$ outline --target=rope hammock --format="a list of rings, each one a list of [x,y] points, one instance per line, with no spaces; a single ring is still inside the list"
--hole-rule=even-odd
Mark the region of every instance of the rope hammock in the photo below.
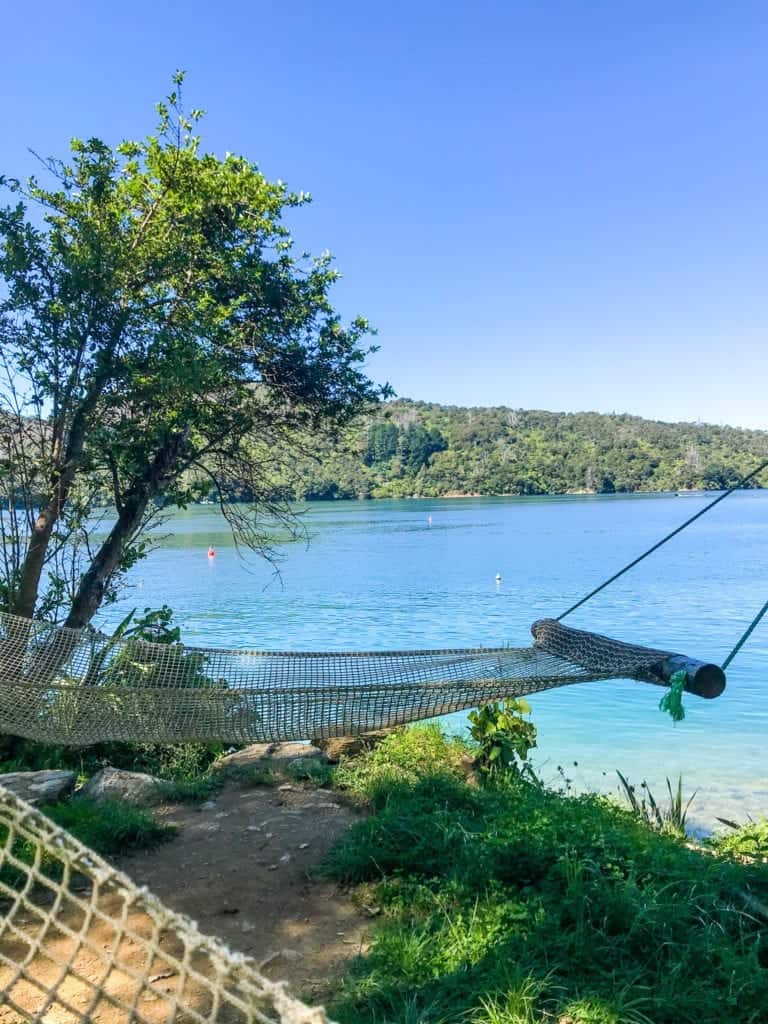
[[[632,645],[562,625],[562,620],[768,467],[768,459],[557,617],[534,622],[532,648],[480,648],[412,651],[300,653],[213,649],[150,643],[133,638],[109,637],[93,629],[73,630],[0,613],[0,731],[54,744],[81,745],[102,741],[177,742],[192,741],[259,742],[345,735],[431,718],[497,700],[585,681],[626,678],[670,686],[660,705],[677,721],[684,716],[680,698],[683,690],[712,699],[724,690],[726,669],[768,610],[768,601],[738,641],[721,668],[676,653]]]
[[[713,697],[722,692],[726,681],[721,669],[676,653],[627,644],[545,619],[534,624],[532,647],[341,653],[299,653],[209,649],[112,638],[91,629],[78,631],[0,614],[0,731],[52,744],[83,745],[103,741],[176,742],[213,740],[234,743],[290,740],[348,735],[447,714],[490,701],[587,681],[625,678],[669,686],[674,673],[684,673],[684,689],[699,696]]]

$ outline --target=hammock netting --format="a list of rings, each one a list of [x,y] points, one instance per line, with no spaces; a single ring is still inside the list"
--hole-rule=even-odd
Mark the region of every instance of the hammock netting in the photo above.
[[[94,1024],[99,1021],[136,1024],[328,1024],[322,1008],[311,1008],[291,996],[283,985],[264,977],[254,960],[227,948],[223,943],[201,934],[193,922],[175,913],[24,802],[0,786],[0,1021],[9,1024],[31,1021],[41,1024]]]
[[[690,690],[722,689],[721,670],[672,653],[626,644],[596,634],[575,630],[546,619],[534,624],[532,647],[341,653],[270,652],[210,649],[111,638],[92,629],[76,631],[6,615],[0,617],[0,731],[53,744],[84,745],[101,741],[167,742],[210,741],[242,743],[342,736],[435,717],[500,699],[591,680],[629,678],[665,684],[676,667],[687,670]]]
[[[544,620],[533,625],[534,644],[527,648],[311,654],[212,650],[111,638],[92,630],[74,631],[0,615],[0,731],[54,744],[84,745],[98,741],[172,742],[217,740],[238,743],[347,735],[441,715],[495,700],[591,680],[627,678],[665,685],[683,672],[687,690],[708,698],[720,694],[725,682],[721,669],[669,652],[634,646]],[[0,1008],[1,1024],[30,1021],[42,1024],[162,1024],[328,1024],[324,1010],[307,1006],[263,975],[254,961],[199,933],[194,923],[172,911],[0,785]]]

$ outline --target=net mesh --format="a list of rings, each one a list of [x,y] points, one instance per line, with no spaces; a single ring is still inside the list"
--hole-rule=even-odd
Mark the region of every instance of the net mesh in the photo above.
[[[209,649],[112,638],[91,629],[76,631],[2,614],[0,618],[0,731],[54,744],[83,745],[102,741],[178,742],[211,740],[240,743],[340,736],[421,720],[476,706],[490,700],[519,696],[558,686],[607,678],[635,678],[659,682],[658,667],[669,653],[632,646],[545,620],[534,625],[533,647],[342,653],[307,653]]]
[[[0,1022],[11,1024],[29,1021],[51,1024],[157,1024],[164,1021],[185,1024],[329,1024],[322,1007],[311,1008],[290,995],[283,984],[264,977],[253,960],[200,933],[192,921],[174,912],[0,785]]]

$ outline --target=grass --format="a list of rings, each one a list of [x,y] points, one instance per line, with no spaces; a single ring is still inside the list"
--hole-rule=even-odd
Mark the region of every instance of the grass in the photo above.
[[[45,815],[93,850],[107,856],[115,855],[154,847],[176,835],[176,828],[157,821],[151,812],[120,800],[114,800],[97,803],[82,797],[76,797],[70,800],[43,805],[40,809]],[[0,849],[10,847],[8,851],[22,865],[36,865],[40,873],[58,882],[65,874],[65,862],[56,849],[37,842],[19,837],[13,840],[8,827],[0,824]],[[22,866],[16,866],[8,860],[0,868],[0,885],[18,891],[28,884],[29,872]],[[0,905],[6,896],[0,897]]]
[[[631,810],[636,817],[647,823],[651,827],[685,836],[688,822],[688,812],[697,795],[697,790],[686,800],[683,795],[682,776],[678,776],[677,784],[674,788],[668,777],[666,781],[668,800],[666,806],[662,806],[655,798],[646,781],[641,784],[642,795],[638,796],[637,789],[621,772],[617,771],[624,796]]]
[[[388,801],[393,786],[414,783],[426,777],[441,775],[455,777],[461,774],[469,749],[459,738],[447,738],[435,725],[426,725],[395,732],[380,744],[356,758],[343,760],[337,768],[334,779],[336,785],[358,800],[377,806]]]
[[[0,736],[0,773],[53,769],[74,770],[82,777],[88,777],[108,765],[120,769],[148,773],[169,782],[186,781],[199,778],[209,772],[224,751],[222,744],[191,743],[187,744],[158,744],[106,743],[80,748],[47,745],[11,736]]]
[[[326,787],[331,785],[334,781],[337,770],[335,766],[320,759],[303,757],[290,762],[285,766],[284,773],[288,778],[294,781],[307,783],[319,787]]]
[[[353,826],[333,850],[324,871],[341,882],[358,887],[363,901],[380,909],[369,954],[357,960],[332,994],[328,1013],[342,1024],[609,1024],[762,1024],[768,1021],[768,929],[759,909],[768,905],[768,865],[747,863],[694,846],[675,830],[649,828],[647,821],[610,799],[592,795],[571,797],[518,777],[492,779],[481,787],[466,783],[462,766],[469,749],[430,727],[394,734],[371,752],[339,766],[335,783],[371,806],[371,815]],[[671,792],[678,818],[686,806]]]
[[[226,778],[234,781],[244,787],[273,787],[278,785],[282,780],[279,774],[272,769],[260,764],[226,767],[223,772]]]
[[[162,780],[160,788],[163,797],[170,802],[184,802],[201,803],[214,797],[223,786],[225,781],[222,773],[215,771],[211,771],[199,776],[191,776],[170,781]]]
[[[43,813],[86,845],[97,852],[109,856],[153,847],[172,838],[176,833],[175,827],[159,823],[150,811],[119,800],[95,802],[79,796],[70,800],[46,805],[40,808]]]

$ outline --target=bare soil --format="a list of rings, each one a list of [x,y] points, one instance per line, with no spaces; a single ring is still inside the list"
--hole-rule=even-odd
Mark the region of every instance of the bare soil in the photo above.
[[[371,917],[354,906],[349,896],[334,883],[312,878],[312,870],[322,862],[333,845],[361,812],[340,801],[336,792],[289,783],[274,787],[241,788],[231,783],[212,801],[201,806],[180,805],[161,809],[163,819],[180,826],[180,835],[165,847],[124,858],[118,864],[138,885],[145,885],[169,907],[194,919],[202,932],[219,937],[232,948],[256,959],[268,977],[288,981],[296,993],[310,994],[343,968],[352,957],[366,950]]]
[[[213,800],[201,805],[169,805],[158,808],[158,817],[179,827],[178,837],[160,847],[114,861],[138,885],[147,887],[169,907],[196,920],[201,932],[221,938],[230,948],[254,958],[267,978],[287,981],[292,993],[313,1003],[322,998],[330,980],[337,976],[352,958],[367,951],[371,916],[334,883],[313,877],[313,870],[321,863],[332,846],[361,812],[343,802],[335,792],[293,782],[271,787],[245,787],[231,780]],[[126,1013],[105,1002],[88,1008],[89,991],[75,978],[61,979],[61,968],[38,953],[33,966],[37,986],[21,980],[12,985],[13,1001],[29,1014],[41,1013],[42,1024],[65,1024],[84,1019],[101,1024],[126,1024]],[[161,960],[148,965],[140,943],[133,950],[130,944],[118,953],[129,972],[160,974],[156,983],[174,998],[176,982],[171,974],[165,979]],[[18,1024],[25,1019],[1,997],[10,987],[10,970],[0,961],[0,1024]],[[145,996],[140,1005],[140,1019],[153,1023],[168,1020],[166,1000]],[[77,973],[96,984],[104,962],[84,949],[78,956]],[[44,990],[57,987],[69,1006],[83,1006],[84,1017],[45,1006]],[[88,938],[94,949],[110,947],[109,919],[94,922]],[[67,936],[48,934],[45,945],[56,949],[58,959],[67,958]],[[133,983],[129,976],[109,980],[122,999]],[[150,924],[137,918],[130,923],[137,933]],[[0,952],[14,960],[10,946]],[[25,953],[22,942],[16,956]]]

